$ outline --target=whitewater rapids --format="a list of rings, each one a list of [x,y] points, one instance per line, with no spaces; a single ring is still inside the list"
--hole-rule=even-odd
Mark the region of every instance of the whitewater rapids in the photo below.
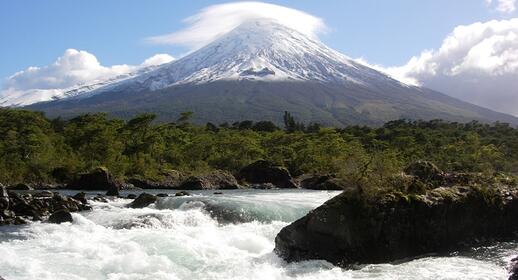
[[[225,191],[224,195],[215,195],[210,192],[199,192],[191,197],[173,197],[163,198],[155,205],[142,209],[133,209],[124,207],[132,200],[120,199],[107,203],[93,202],[93,211],[73,214],[74,222],[57,225],[37,222],[24,226],[10,226],[0,228],[0,276],[7,280],[60,279],[74,280],[85,279],[108,279],[112,280],[147,279],[360,279],[507,279],[506,265],[518,249],[518,243],[500,243],[491,247],[476,248],[447,256],[423,258],[399,264],[368,265],[355,270],[343,270],[324,261],[310,261],[287,264],[273,253],[275,235],[285,226],[339,193],[323,191]],[[223,210],[223,218],[210,213],[207,209]]]

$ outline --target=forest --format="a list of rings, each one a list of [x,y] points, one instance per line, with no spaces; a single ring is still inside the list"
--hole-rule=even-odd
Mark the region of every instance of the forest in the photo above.
[[[102,166],[108,168],[112,174],[121,179],[135,177],[153,180],[170,170],[175,170],[189,174],[201,174],[217,170],[222,170],[234,173],[246,165],[260,159],[268,160],[285,167],[295,176],[312,173],[334,174],[346,180],[367,174],[381,178],[402,170],[407,164],[416,160],[428,160],[447,171],[518,174],[518,129],[505,123],[486,124],[477,122],[463,123],[448,122],[440,120],[422,121],[398,120],[389,122],[380,127],[352,126],[341,128],[323,127],[316,123],[308,124],[299,123],[288,111],[284,115],[284,126],[280,127],[269,121],[252,122],[248,120],[232,123],[197,125],[191,123],[192,112],[181,113],[175,123],[158,123],[153,114],[141,114],[127,121],[111,118],[104,113],[88,114],[65,120],[60,118],[49,119],[42,113],[24,110],[0,108],[0,182],[6,184],[22,182],[65,182],[77,174]]]

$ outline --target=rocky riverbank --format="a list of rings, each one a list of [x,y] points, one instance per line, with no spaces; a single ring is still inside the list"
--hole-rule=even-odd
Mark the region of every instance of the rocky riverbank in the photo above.
[[[393,178],[397,186],[388,186],[384,189],[371,190],[365,187],[351,188],[283,229],[276,238],[275,252],[288,261],[297,261],[313,259],[323,259],[340,266],[346,266],[357,264],[388,262],[427,254],[447,252],[485,241],[513,238],[518,230],[518,188],[515,180],[504,176],[485,176],[478,174],[444,173],[430,163],[420,162],[406,169],[406,174],[399,174]]]
[[[21,194],[9,191],[3,185],[0,189],[0,225],[4,225],[13,224],[18,225],[27,223],[30,221],[47,221],[53,223],[58,223],[72,221],[72,217],[70,213],[74,212],[90,210],[91,208],[86,199],[84,193],[79,193],[72,197],[64,196],[58,193],[47,191],[36,192],[32,194],[28,193]]]

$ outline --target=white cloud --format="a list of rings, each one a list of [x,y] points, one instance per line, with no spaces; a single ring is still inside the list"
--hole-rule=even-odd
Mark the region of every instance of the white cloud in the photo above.
[[[487,5],[493,7],[498,11],[504,13],[511,13],[515,11],[516,9],[516,0],[486,0]]]
[[[147,59],[141,64],[143,67],[159,65],[173,61],[174,59],[173,57],[167,54],[157,54]]]
[[[184,20],[188,25],[185,29],[172,33],[148,38],[147,41],[159,44],[176,44],[188,46],[192,49],[196,49],[203,46],[212,41],[219,36],[228,32],[243,23],[250,20],[264,18],[276,20],[280,23],[309,36],[313,38],[317,38],[317,33],[324,31],[326,27],[322,19],[313,16],[301,11],[277,5],[258,2],[238,2],[215,5],[205,8],[198,13]]]
[[[76,85],[93,83],[113,78],[120,75],[127,74],[140,69],[144,67],[156,65],[172,61],[172,57],[166,54],[159,54],[147,59],[140,65],[115,65],[108,67],[101,64],[94,55],[86,51],[82,51],[73,49],[67,49],[64,54],[53,63],[49,65],[41,67],[30,67],[22,71],[16,73],[5,79],[0,90],[0,105],[24,105],[36,102],[49,100],[54,96],[58,96],[66,89]]]
[[[452,33],[444,40],[441,47],[437,50],[425,50],[419,56],[413,57],[405,66],[386,68],[378,67],[378,68],[407,83],[420,85],[440,91],[475,104],[516,115],[518,115],[518,18],[508,20],[492,21],[456,27]]]

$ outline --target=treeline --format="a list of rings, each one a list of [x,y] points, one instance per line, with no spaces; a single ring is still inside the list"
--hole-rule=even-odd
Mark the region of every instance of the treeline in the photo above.
[[[496,123],[491,125],[474,122],[465,124],[440,121],[392,121],[379,128],[352,126],[344,128],[324,128],[317,124],[306,125],[299,123],[287,112],[284,116],[284,127],[279,127],[268,121],[257,122],[247,121],[221,124],[191,125],[192,112],[182,113],[175,123],[155,123],[155,114],[142,114],[128,121],[113,119],[102,113],[82,115],[69,120],[57,119],[47,119],[42,113],[13,109],[0,109],[0,183],[30,182],[61,182],[69,180],[75,174],[100,166],[105,166],[115,175],[122,178],[135,177],[158,179],[170,170],[199,174],[217,169],[235,172],[244,166],[259,159],[265,159],[287,167],[293,175],[308,173],[333,173],[350,180],[369,174],[382,178],[399,170],[410,162],[420,159],[432,161],[444,170],[474,172],[497,172],[518,173],[518,130],[506,124]]]

